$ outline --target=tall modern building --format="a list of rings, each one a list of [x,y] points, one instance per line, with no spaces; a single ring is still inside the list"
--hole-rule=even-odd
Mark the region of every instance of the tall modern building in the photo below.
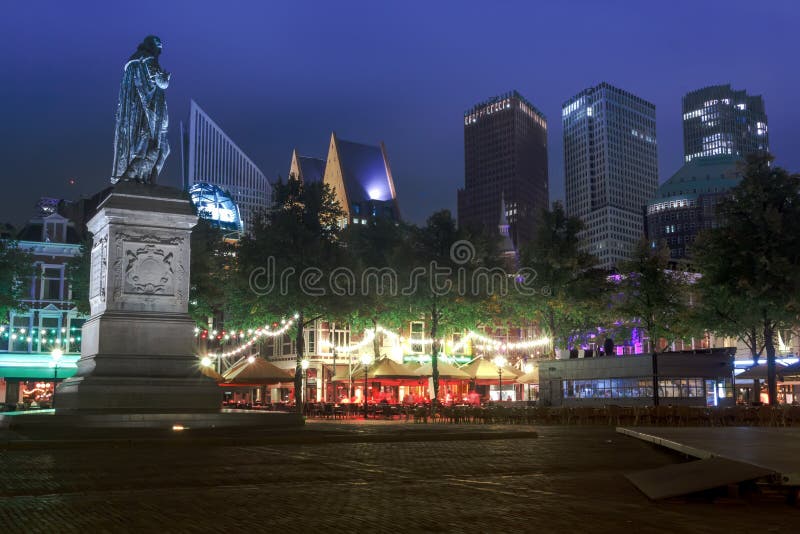
[[[569,215],[579,217],[586,227],[582,233],[583,248],[598,258],[598,265],[609,269],[627,258],[633,245],[644,236],[644,207],[655,192],[658,184],[655,105],[641,98],[605,82],[574,95],[562,105],[566,194],[566,208]]]
[[[544,115],[516,91],[494,97],[471,108],[464,115],[465,184],[458,192],[458,226],[481,228],[494,231],[503,216],[507,217],[511,239],[516,249],[533,238],[537,221],[549,204],[547,146],[547,122]],[[500,214],[504,204],[506,213]]]
[[[698,233],[702,230],[716,227],[719,223],[716,211],[717,203],[728,195],[730,189],[736,186],[741,179],[741,174],[737,166],[738,156],[728,155],[720,155],[693,159],[681,167],[677,172],[658,188],[656,195],[647,203],[646,218],[646,235],[654,246],[661,241],[669,247],[672,261],[683,263],[683,268],[687,267],[686,260],[692,257],[692,248]]]
[[[768,150],[768,127],[763,98],[759,96],[750,96],[743,90],[735,90],[728,84],[707,87],[686,94],[682,99],[684,140],[684,158],[687,163],[699,157],[726,155],[743,157],[750,153]]]
[[[207,184],[217,187],[226,193],[239,209],[244,232],[250,231],[254,215],[259,210],[270,209],[272,192],[271,185],[266,177],[252,161],[192,99],[187,128],[181,123],[184,188],[188,191],[196,184]],[[208,214],[214,212],[207,209]]]

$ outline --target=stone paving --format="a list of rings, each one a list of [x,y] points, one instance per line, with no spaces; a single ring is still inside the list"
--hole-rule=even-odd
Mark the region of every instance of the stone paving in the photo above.
[[[382,436],[417,434],[410,441],[353,439],[328,442],[276,439],[241,445],[205,441],[172,446],[155,441],[99,442],[63,447],[56,443],[35,448],[0,448],[0,532],[246,532],[393,532],[684,532],[794,531],[800,522],[800,511],[777,498],[761,497],[754,500],[725,499],[714,503],[682,500],[654,503],[645,498],[623,477],[624,473],[682,461],[678,456],[604,427],[541,427],[537,439],[472,439],[469,429],[440,425],[418,426],[418,430],[390,423],[351,424],[310,422],[307,430],[338,434]]]

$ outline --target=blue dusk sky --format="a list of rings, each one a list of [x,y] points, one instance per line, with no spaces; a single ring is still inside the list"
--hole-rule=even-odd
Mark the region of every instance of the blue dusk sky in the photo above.
[[[724,82],[764,97],[769,118],[771,148],[781,166],[800,172],[800,117],[797,30],[800,19],[800,1],[663,1],[383,2],[329,1],[191,2],[138,0],[122,2],[9,2],[1,9],[0,30],[7,47],[0,59],[0,133],[0,170],[7,197],[2,221],[24,223],[40,196],[74,198],[94,193],[108,184],[112,161],[115,108],[123,65],[145,35],[158,34],[165,45],[160,64],[173,75],[168,92],[172,153],[159,182],[179,187],[179,124],[187,115],[192,97],[272,179],[287,174],[294,146],[305,155],[325,157],[331,130],[344,139],[367,143],[385,141],[404,218],[419,223],[441,207],[455,210],[456,189],[463,184],[463,113],[475,103],[515,88],[547,116],[549,125],[549,168],[551,201],[564,198],[560,104],[580,90],[605,80],[656,104],[660,181],[664,181],[682,165],[681,97],[690,90]]]

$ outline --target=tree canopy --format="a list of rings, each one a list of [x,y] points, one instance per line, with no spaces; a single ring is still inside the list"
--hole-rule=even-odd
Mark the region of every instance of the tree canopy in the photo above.
[[[704,278],[704,296],[711,305],[718,305],[727,315],[726,321],[716,321],[716,326],[742,335],[757,321],[767,355],[769,403],[777,404],[777,386],[775,368],[775,340],[777,328],[796,323],[798,315],[800,288],[800,233],[796,230],[800,218],[800,177],[772,164],[773,156],[763,153],[750,155],[745,162],[742,181],[731,190],[730,196],[719,204],[718,212],[724,223],[708,232],[695,248],[698,267]]]

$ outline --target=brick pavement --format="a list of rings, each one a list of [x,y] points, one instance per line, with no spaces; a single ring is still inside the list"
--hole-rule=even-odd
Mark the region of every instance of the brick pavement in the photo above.
[[[92,444],[86,447],[0,450],[0,532],[219,532],[223,531],[286,532],[338,531],[357,532],[618,532],[623,529],[638,532],[687,531],[697,532],[786,531],[800,520],[800,511],[776,499],[763,498],[753,502],[731,500],[715,503],[675,501],[651,503],[623,478],[623,473],[680,461],[675,455],[616,433],[611,428],[543,427],[538,439],[463,440],[425,441],[424,432],[415,441],[370,441],[287,443],[279,441],[247,445],[201,444],[173,447]],[[397,425],[350,425],[345,431],[375,434],[408,431]],[[342,430],[342,424],[315,428]]]

